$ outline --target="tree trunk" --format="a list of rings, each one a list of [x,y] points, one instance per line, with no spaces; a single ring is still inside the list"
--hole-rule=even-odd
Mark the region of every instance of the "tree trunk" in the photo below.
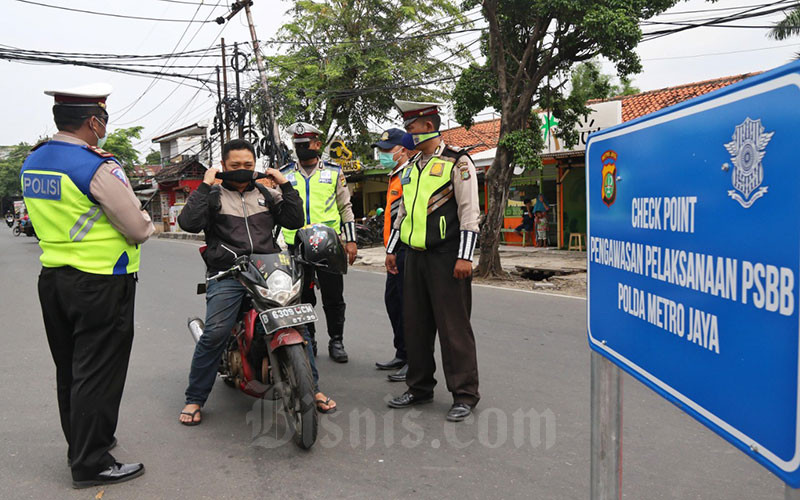
[[[511,178],[511,170],[509,166],[510,156],[505,148],[498,146],[496,155],[490,168],[487,172],[486,177],[488,188],[488,212],[481,231],[479,264],[476,273],[479,277],[489,277],[506,276],[501,266],[499,253],[500,233],[504,217],[504,213],[508,198],[508,190]]]

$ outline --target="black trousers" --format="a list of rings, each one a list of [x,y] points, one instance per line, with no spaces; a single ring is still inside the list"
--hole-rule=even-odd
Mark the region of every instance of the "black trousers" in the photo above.
[[[86,480],[115,463],[108,451],[114,438],[133,338],[134,305],[136,278],[132,275],[98,275],[86,273],[70,267],[55,268],[43,268],[39,277],[38,290],[49,347],[56,366],[57,395],[62,429],[68,444],[68,456],[72,461],[72,475],[74,480]]]
[[[434,377],[435,371],[434,344],[437,331],[441,348],[444,373],[447,387],[453,396],[454,402],[476,405],[480,398],[478,387],[478,372],[475,341],[470,321],[471,307],[471,279],[454,279],[453,272],[457,256],[455,252],[417,251],[409,248],[406,255],[404,279],[404,326],[405,340],[408,356],[408,371],[406,381],[410,391],[414,396],[425,397],[431,395],[437,382]]]
[[[314,286],[314,281],[318,284],[321,292],[328,333],[331,340],[343,340],[346,304],[343,295],[343,275],[318,270],[312,266],[303,265],[304,279],[301,301],[315,306],[317,302]],[[308,328],[310,337],[315,340],[315,323],[309,323]]]
[[[384,298],[387,312],[393,331],[393,343],[396,350],[395,357],[406,360],[407,356],[404,338],[403,317],[403,297],[404,267],[406,252],[405,247],[400,247],[396,253],[396,262],[398,274],[387,273]]]

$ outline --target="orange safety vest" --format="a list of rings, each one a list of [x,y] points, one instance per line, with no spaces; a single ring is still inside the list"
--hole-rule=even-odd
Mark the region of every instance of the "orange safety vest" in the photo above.
[[[401,182],[402,170],[398,170],[390,179],[386,199],[386,205],[384,215],[384,247],[388,245],[389,238],[393,224],[396,218],[398,210],[400,206],[403,191]]]

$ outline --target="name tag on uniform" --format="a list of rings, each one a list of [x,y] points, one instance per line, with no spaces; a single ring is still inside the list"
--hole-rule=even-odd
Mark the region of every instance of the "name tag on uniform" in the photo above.
[[[23,177],[23,196],[27,198],[35,198],[61,201],[61,177],[57,175],[41,174],[25,173]]]
[[[432,166],[430,171],[430,175],[432,176],[441,177],[443,174],[445,164],[441,162],[435,162]]]
[[[411,181],[410,177],[412,172],[411,169],[413,167],[409,167],[404,171],[403,176],[401,179],[401,185],[405,185],[410,183]]]
[[[320,172],[320,176],[319,181],[321,183],[331,184],[332,182],[331,170],[324,170]]]
[[[293,187],[297,185],[297,181],[294,173],[291,173],[287,175],[287,179]]]

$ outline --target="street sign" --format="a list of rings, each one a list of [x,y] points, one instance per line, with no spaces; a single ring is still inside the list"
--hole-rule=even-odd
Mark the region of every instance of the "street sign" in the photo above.
[[[592,348],[745,452],[793,487],[800,487],[800,340],[798,293],[800,268],[800,63],[794,63],[630,122],[590,135],[586,152],[587,171],[588,339]]]

